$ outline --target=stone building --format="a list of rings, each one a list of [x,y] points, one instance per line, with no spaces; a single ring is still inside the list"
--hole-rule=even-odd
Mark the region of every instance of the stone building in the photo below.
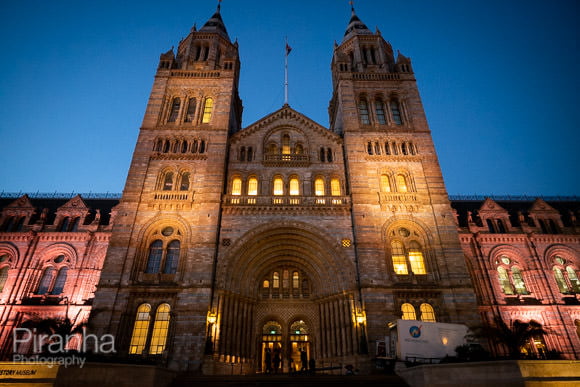
[[[578,232],[576,218],[568,216],[564,227],[557,212],[538,208],[525,216],[555,224],[563,234],[534,236],[541,222],[530,226],[511,223],[507,213],[462,202],[454,209],[448,197],[409,58],[395,53],[379,31],[371,32],[353,11],[342,41],[334,47],[331,63],[333,95],[329,105],[330,129],[322,126],[287,105],[242,129],[242,103],[238,94],[240,63],[237,43],[230,40],[219,10],[198,31],[195,26],[174,52],[170,50],[161,56],[122,197],[119,202],[75,199],[56,211],[54,220],[35,221],[44,204],[32,205],[26,196],[3,208],[0,248],[8,276],[2,295],[6,310],[22,310],[21,300],[4,294],[26,284],[29,294],[42,290],[44,265],[61,271],[54,259],[63,255],[70,265],[85,257],[77,266],[85,288],[73,286],[72,275],[65,276],[66,285],[54,302],[62,315],[66,309],[83,320],[92,305],[91,323],[96,334],[114,334],[119,357],[152,359],[177,370],[212,374],[266,372],[266,359],[279,359],[283,370],[300,366],[301,351],[319,364],[350,363],[367,370],[376,354],[375,344],[388,334],[388,323],[400,318],[479,325],[497,315],[527,321],[531,318],[568,333],[568,337],[550,336],[544,345],[575,359],[580,347],[574,324],[577,307],[570,306],[577,288],[573,275],[578,269]],[[520,291],[509,263],[513,297],[504,278],[497,275],[504,253],[523,272],[534,296],[541,286],[549,286],[532,304]],[[21,208],[29,208],[23,224],[29,233],[17,232],[9,221]],[[23,321],[5,312],[1,318],[10,324],[2,331],[5,349],[10,329]],[[550,262],[561,262],[558,267],[568,287],[550,277]],[[538,255],[547,259],[541,270],[529,245],[543,239]],[[503,219],[491,237],[485,229],[488,219]],[[64,217],[79,217],[78,230],[62,226]],[[35,250],[37,238],[46,239],[47,250]],[[542,304],[544,312],[514,313],[532,308]],[[24,314],[50,310],[39,304]],[[70,246],[69,250],[49,250],[59,244]],[[562,247],[549,249],[557,239]],[[518,247],[504,247],[517,239]],[[577,201],[568,206],[577,212]],[[18,273],[30,272],[28,280]]]

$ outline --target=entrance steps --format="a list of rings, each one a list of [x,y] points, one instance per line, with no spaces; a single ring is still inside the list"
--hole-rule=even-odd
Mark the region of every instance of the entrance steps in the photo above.
[[[174,387],[184,387],[188,386],[195,387],[203,386],[220,387],[292,387],[296,386],[303,387],[338,387],[342,386],[347,387],[383,387],[387,386],[400,387],[406,387],[408,386],[403,379],[393,373],[392,375],[357,375],[353,376],[339,375],[295,375],[291,376],[285,375],[263,375],[241,376],[203,376],[179,375],[170,386]]]

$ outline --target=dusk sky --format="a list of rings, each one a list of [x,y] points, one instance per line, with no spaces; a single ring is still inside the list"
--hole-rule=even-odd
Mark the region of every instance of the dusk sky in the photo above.
[[[532,0],[440,1],[414,0],[355,0],[356,14],[373,32],[376,26],[395,49],[412,59],[413,67],[449,194],[579,195],[580,97],[579,67],[580,2],[575,0],[536,1]],[[216,10],[217,1],[61,1],[0,1],[0,33],[4,58],[0,63],[0,192],[122,192],[160,55],[187,35],[195,22],[200,28]],[[244,105],[243,128],[283,106],[284,39],[286,35],[293,49],[289,57],[290,106],[328,128],[327,108],[332,92],[330,65],[334,42],[340,42],[350,18],[350,7],[347,0],[274,1],[224,0],[220,9],[231,40],[238,39],[242,65],[239,91]]]

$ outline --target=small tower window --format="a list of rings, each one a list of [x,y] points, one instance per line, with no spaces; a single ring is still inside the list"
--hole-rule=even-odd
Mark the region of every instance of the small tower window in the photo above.
[[[186,113],[185,122],[193,122],[195,114],[196,106],[196,98],[190,98],[188,104],[187,112]]]
[[[213,108],[213,99],[211,98],[206,98],[205,101],[203,114],[202,123],[209,123],[211,120]],[[199,152],[202,153],[204,152]]]
[[[171,107],[170,116],[169,114],[168,122],[176,122],[179,113],[180,107],[180,98],[176,96],[173,100]]]
[[[367,101],[363,98],[361,98],[359,102],[359,111],[361,124],[366,125],[370,124],[368,105]]]
[[[402,119],[401,115],[399,102],[395,99],[394,99],[390,101],[390,105],[393,121],[396,125],[402,125]]]
[[[377,115],[377,119],[379,124],[386,124],[385,112],[384,107],[383,101],[379,99],[378,99],[376,100],[375,101],[375,110]]]
[[[289,135],[285,134],[282,137],[282,154],[287,155],[291,153],[290,150],[290,139]]]

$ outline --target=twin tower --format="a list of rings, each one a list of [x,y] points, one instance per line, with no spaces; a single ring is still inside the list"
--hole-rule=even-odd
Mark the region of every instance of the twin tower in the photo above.
[[[332,96],[329,107],[330,128],[325,128],[287,105],[242,129],[242,105],[238,89],[240,66],[238,43],[230,40],[219,9],[198,31],[195,26],[177,48],[161,55],[113,230],[91,317],[97,334],[114,334],[118,356],[149,359],[177,370],[201,371],[208,374],[265,372],[267,359],[278,357],[284,370],[299,366],[303,352],[318,365],[335,362],[355,364],[364,371],[388,334],[388,324],[397,319],[466,323],[478,323],[475,299],[444,183],[409,58],[395,54],[378,30],[372,33],[353,11],[341,44],[335,45],[331,60]]]

